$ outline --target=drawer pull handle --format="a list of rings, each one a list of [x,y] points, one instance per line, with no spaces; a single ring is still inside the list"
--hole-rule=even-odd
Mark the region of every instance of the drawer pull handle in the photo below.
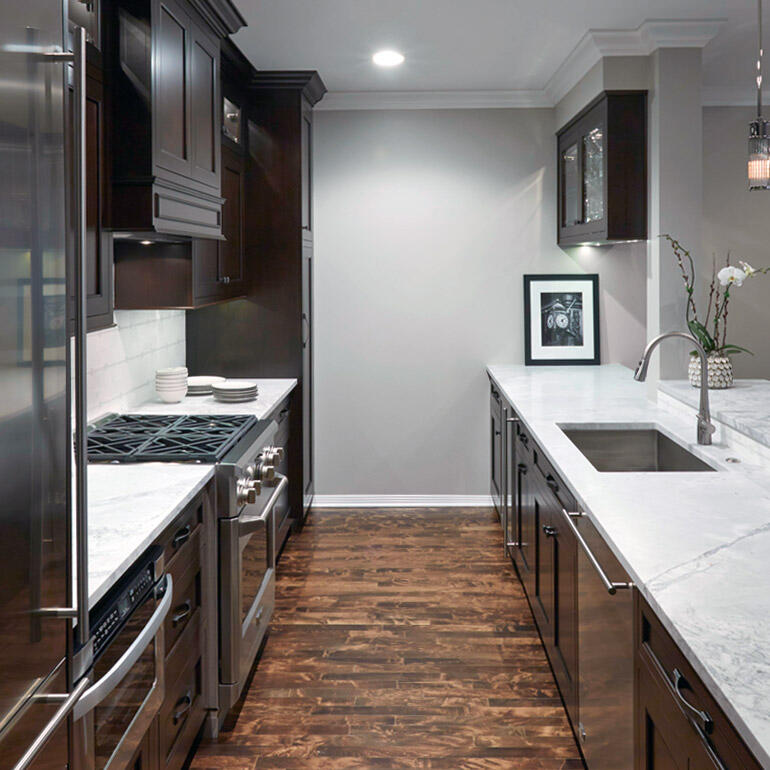
[[[523,463],[519,463],[517,466],[517,470],[523,475],[526,475],[528,470],[527,466]]]
[[[550,473],[546,477],[546,484],[554,493],[558,493],[559,489],[559,486],[554,477]]]
[[[189,540],[191,533],[191,525],[189,524],[184,527],[178,531],[174,537],[172,542],[174,549],[178,549],[182,545]]]
[[[176,709],[173,715],[173,724],[175,725],[184,718],[191,709],[192,701],[192,692],[189,691],[177,701]]]
[[[607,591],[610,595],[615,595],[618,589],[629,589],[633,588],[633,583],[629,582],[621,582],[611,581],[605,572],[594,553],[591,550],[585,539],[575,523],[575,521],[581,518],[584,514],[577,512],[568,512],[562,508],[562,515],[584,552],[586,556],[596,571],[600,579]]]
[[[188,599],[176,608],[172,617],[172,625],[175,626],[187,618],[191,614],[192,608],[192,600]]]
[[[559,531],[555,527],[548,525],[543,525],[542,529],[545,534],[549,537],[553,537],[557,535]]]
[[[681,690],[682,686],[687,687],[688,685],[686,680],[678,669],[674,667],[673,672],[673,683],[675,692],[680,702],[687,710],[693,716],[702,722],[702,731],[707,735],[712,733],[714,725],[713,721],[708,713],[695,707],[687,701]]]

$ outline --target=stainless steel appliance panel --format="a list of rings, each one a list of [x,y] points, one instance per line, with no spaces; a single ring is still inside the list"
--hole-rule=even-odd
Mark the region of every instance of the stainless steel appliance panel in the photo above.
[[[97,654],[91,677],[93,684],[84,694],[74,711],[76,722],[74,730],[78,770],[106,770],[110,768],[122,769],[135,753],[162,705],[165,694],[164,658],[165,654],[164,622],[172,601],[173,587],[171,576],[167,574],[131,611],[130,615],[106,647]]]
[[[579,659],[579,730],[582,749],[590,770],[615,770],[633,767],[633,602],[631,590],[618,590],[612,595],[591,557],[592,553],[600,567],[612,582],[628,583],[628,576],[586,515],[572,519],[586,546],[578,545]]]
[[[219,523],[220,571],[220,600],[219,635],[220,661],[219,716],[221,721],[240,696],[253,664],[273,613],[275,597],[275,508],[285,491],[288,483],[286,476],[276,474],[274,486],[264,486],[257,503],[243,505],[235,518],[221,519]]]
[[[68,418],[65,247],[64,62],[50,53],[62,52],[64,39],[64,3],[51,0],[0,3],[0,178],[0,463],[0,562],[3,566],[0,596],[0,755],[5,753],[16,717],[31,725],[32,715],[46,710],[36,705],[23,715],[28,699],[47,682],[65,657],[68,621],[40,610],[68,605],[68,498],[70,427]],[[66,735],[62,743],[66,762]]]

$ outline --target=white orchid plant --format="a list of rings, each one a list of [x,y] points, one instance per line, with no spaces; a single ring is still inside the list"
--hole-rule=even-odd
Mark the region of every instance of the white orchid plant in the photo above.
[[[730,355],[742,352],[753,353],[745,348],[727,342],[727,330],[728,310],[732,287],[741,287],[747,279],[770,272],[770,268],[762,268],[756,269],[744,261],[738,261],[738,267],[730,264],[730,253],[726,257],[725,266],[718,270],[715,257],[709,289],[707,309],[702,321],[698,318],[698,311],[695,299],[695,269],[692,255],[678,241],[668,234],[660,235],[670,243],[681,272],[687,295],[686,320],[688,328],[701,344],[707,355]]]

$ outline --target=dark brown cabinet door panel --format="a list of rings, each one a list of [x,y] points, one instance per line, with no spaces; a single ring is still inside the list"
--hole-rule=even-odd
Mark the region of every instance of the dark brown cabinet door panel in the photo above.
[[[313,324],[312,301],[312,278],[313,252],[311,244],[304,244],[302,252],[302,377],[301,383],[302,393],[303,437],[303,511],[309,510],[314,490],[313,425],[312,421],[313,403]]]
[[[243,157],[228,148],[222,147],[222,194],[224,198],[222,231],[226,240],[220,243],[220,277],[228,279],[227,286],[232,291],[242,292],[244,275],[244,222],[245,214],[244,205],[245,163]]]
[[[86,253],[87,319],[89,331],[107,327],[113,323],[112,256],[112,240],[105,228],[105,212],[107,197],[107,155],[105,117],[106,107],[104,87],[101,70],[89,66],[86,81],[86,106],[85,117],[86,139]],[[70,229],[70,255],[74,252],[75,223],[73,219]],[[69,321],[74,324],[74,295],[70,295]],[[73,179],[72,196],[76,194]],[[67,139],[71,143],[72,131]]]
[[[153,111],[156,165],[169,171],[186,176],[190,176],[191,164],[190,142],[191,102],[189,93],[190,45],[190,19],[174,1],[164,0],[157,5],[155,21],[153,78],[154,76]]]
[[[191,158],[193,179],[219,189],[220,147],[219,117],[220,113],[219,64],[219,41],[215,38],[206,35],[196,27],[191,27],[191,70],[190,87],[192,150]]]

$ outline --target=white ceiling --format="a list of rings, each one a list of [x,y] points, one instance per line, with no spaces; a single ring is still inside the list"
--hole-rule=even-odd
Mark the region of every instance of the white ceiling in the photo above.
[[[756,44],[756,0],[235,0],[248,24],[233,39],[258,69],[317,69],[331,92],[538,91],[544,89],[562,63],[590,29],[632,30],[651,19],[680,20],[727,19],[725,26],[704,50],[704,86],[742,94],[750,102]],[[377,68],[370,62],[373,51],[393,47],[406,55],[405,65],[391,69]]]

